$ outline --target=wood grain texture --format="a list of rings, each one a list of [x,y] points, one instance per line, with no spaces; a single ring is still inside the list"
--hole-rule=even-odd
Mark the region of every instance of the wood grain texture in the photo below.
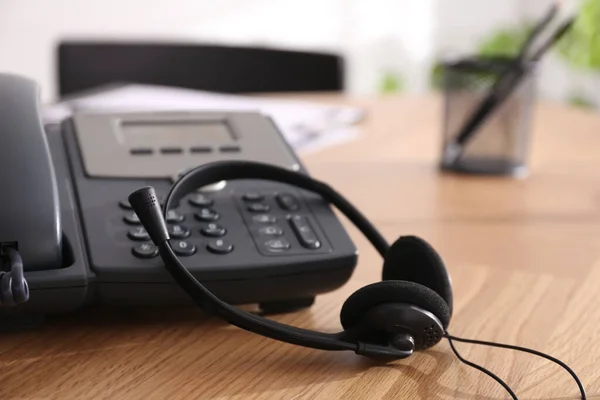
[[[582,378],[592,399],[600,394],[600,169],[600,116],[545,103],[536,107],[530,176],[524,180],[443,175],[436,170],[440,139],[440,103],[437,97],[388,97],[377,99],[353,99],[334,96],[306,96],[313,100],[359,104],[368,108],[368,118],[362,125],[362,136],[349,143],[302,157],[314,176],[335,186],[374,220],[390,241],[402,234],[418,234],[432,243],[446,260],[453,279],[456,303],[450,330],[454,335],[513,343],[551,353],[571,365]],[[378,365],[353,354],[315,351],[264,339],[202,315],[198,310],[159,310],[140,313],[106,309],[95,313],[69,316],[51,321],[40,331],[0,335],[0,399],[320,399],[506,399],[507,395],[493,380],[459,363],[445,342],[422,354],[388,365]],[[505,379],[523,399],[578,399],[576,385],[562,369],[543,360],[505,350],[457,344],[464,356],[483,364]],[[310,310],[278,316],[277,321],[330,332],[340,330],[339,309],[346,298],[357,288],[380,279],[381,259],[354,228],[346,224],[361,252],[359,265],[351,281],[340,290],[320,296]]]

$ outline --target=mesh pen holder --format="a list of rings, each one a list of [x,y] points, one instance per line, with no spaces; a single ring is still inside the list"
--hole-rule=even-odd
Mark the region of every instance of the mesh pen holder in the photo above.
[[[472,174],[497,175],[508,175],[518,177],[526,177],[528,170],[527,165],[531,132],[531,126],[535,95],[535,68],[530,68],[508,97],[489,114],[463,145],[461,155],[456,158],[448,157],[449,152],[454,151],[455,141],[467,119],[470,118],[502,74],[513,60],[509,58],[468,58],[444,64],[444,104],[443,145],[440,164],[441,170]]]

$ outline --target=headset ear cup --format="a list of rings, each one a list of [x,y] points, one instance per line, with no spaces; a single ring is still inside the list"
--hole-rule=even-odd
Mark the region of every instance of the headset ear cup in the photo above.
[[[382,277],[383,281],[393,280],[413,282],[424,286],[436,292],[447,304],[451,315],[453,308],[453,296],[451,279],[444,263],[439,255],[432,246],[422,239],[414,236],[404,236],[395,241],[385,255]]]
[[[12,276],[11,272],[4,272],[0,274],[0,305],[5,306],[12,306],[16,305],[15,299],[14,299],[12,291]]]
[[[449,324],[451,315],[447,303],[434,291],[426,287],[413,282],[401,281],[384,281],[371,284],[360,289],[353,293],[345,302],[342,307],[340,315],[341,324],[346,331],[358,325],[369,310],[381,304],[388,303],[402,303],[411,304],[430,312],[436,316],[446,329]]]
[[[13,296],[14,301],[18,304],[23,303],[29,300],[29,289],[27,281],[23,279],[17,281],[13,278],[11,285]]]
[[[24,276],[23,265],[21,261],[20,261],[13,266],[10,272],[11,276],[11,280],[10,285],[13,300],[18,304],[20,304],[29,301],[29,289],[27,281]]]

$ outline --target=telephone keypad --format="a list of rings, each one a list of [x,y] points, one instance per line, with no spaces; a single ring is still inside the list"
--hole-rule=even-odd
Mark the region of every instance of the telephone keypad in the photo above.
[[[307,207],[303,207],[301,199],[299,195],[291,191],[247,192],[239,195],[238,205],[249,229],[256,247],[260,253],[266,256],[289,256],[332,252],[329,244],[324,242],[325,236],[318,228],[318,224]]]
[[[209,206],[215,203],[214,199],[203,194],[195,194],[187,201],[197,212],[193,214],[195,219],[205,223],[193,228],[198,230],[199,234],[208,239],[203,244],[208,252],[221,255],[233,252],[233,244],[223,238],[227,233],[227,229],[221,225],[213,222],[220,218],[219,212]],[[198,253],[198,247],[187,239],[193,236],[192,229],[180,224],[186,217],[185,211],[180,208],[181,203],[179,203],[167,212],[166,219],[168,224],[167,228],[170,236],[173,240],[172,247],[175,253],[180,256],[191,256]],[[159,254],[157,248],[151,241],[148,234],[143,226],[131,228],[127,233],[128,239],[145,242],[133,246],[132,253],[139,258],[152,258]],[[123,217],[123,221],[130,225],[141,225],[140,221],[136,214],[133,212]],[[164,203],[164,196],[159,196],[160,200]]]
[[[233,195],[237,199],[239,208],[230,210],[240,213],[259,253],[265,256],[279,256],[305,254],[316,252],[328,252],[328,246],[323,247],[323,236],[315,229],[316,223],[309,212],[305,212],[299,197],[291,192],[260,192],[249,191]],[[210,253],[217,255],[225,255],[233,251],[235,247],[230,238],[237,238],[237,233],[229,234],[227,226],[231,217],[225,210],[229,198],[220,199],[219,195],[199,193],[194,193],[185,197],[167,212],[166,221],[174,252],[178,255],[188,257]],[[128,225],[135,225],[126,233],[130,240],[141,242],[133,246],[132,253],[139,258],[154,258],[157,254],[157,250],[134,212],[125,215],[123,219]],[[196,222],[190,222],[183,225],[183,221],[192,216]],[[125,209],[128,202],[119,202],[120,208]],[[159,199],[164,200],[162,194]]]
[[[158,247],[151,243],[142,243],[137,245],[132,248],[132,252],[136,257],[141,258],[152,258],[157,256],[158,254]]]

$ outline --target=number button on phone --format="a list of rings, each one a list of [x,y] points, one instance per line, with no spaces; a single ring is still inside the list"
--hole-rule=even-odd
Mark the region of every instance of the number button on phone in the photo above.
[[[257,214],[259,215],[254,215],[252,218],[253,222],[258,223],[272,223],[276,222],[276,218],[274,216],[267,214]]]
[[[132,210],[133,208],[130,203],[128,199],[124,199],[119,202],[120,207],[126,210]]]
[[[279,236],[283,234],[283,230],[278,226],[274,225],[269,225],[271,226],[266,226],[259,228],[258,232],[263,235],[270,236]]]
[[[132,214],[128,214],[122,218],[127,223],[133,225],[137,225],[141,223],[136,213],[130,213]]]
[[[262,212],[262,213],[270,211],[270,207],[268,204],[258,203],[252,203],[254,204],[250,204],[247,208],[250,212]]]
[[[226,254],[232,251],[234,246],[227,241],[223,239],[215,239],[217,240],[213,240],[208,243],[207,248],[210,252],[218,254]]]
[[[207,207],[212,205],[214,201],[210,198],[207,196],[203,194],[195,194],[189,199],[189,203],[194,206],[201,207]]]
[[[210,208],[201,208],[198,212],[194,214],[196,219],[200,221],[208,222],[217,220],[219,217],[218,213],[214,210]]]
[[[154,244],[150,243],[142,243],[133,247],[132,252],[136,257],[141,258],[152,258],[157,256],[158,254],[158,249]]]
[[[299,209],[299,204],[296,198],[296,197],[291,194],[287,193],[282,193],[277,195],[276,200],[280,207],[285,210],[291,211],[295,211]]]
[[[172,244],[172,247],[174,251],[177,255],[184,256],[190,256],[196,253],[196,246],[193,244],[189,242],[185,241],[181,240],[183,241],[177,241]]]
[[[150,239],[149,235],[144,227],[138,227],[130,230],[127,235],[130,239],[138,241],[146,241]]]
[[[210,223],[200,229],[200,231],[204,236],[213,237],[220,237],[225,235],[226,233],[226,229],[219,225],[215,223]]]
[[[166,202],[166,196],[162,195],[160,195],[161,196],[158,196],[159,202],[160,208],[161,206],[161,212]],[[171,200],[170,202],[169,209],[174,209],[179,207],[180,206],[180,202],[178,199],[177,201]]]
[[[184,216],[176,211],[174,210],[168,210],[166,216],[166,220],[168,223],[172,223],[181,222],[184,220]]]
[[[280,252],[288,250],[290,248],[290,244],[286,239],[282,238],[278,239],[273,239],[268,241],[264,244],[267,250],[273,252]]]
[[[262,194],[255,192],[248,192],[243,195],[243,199],[246,201],[251,202],[255,202],[263,200],[264,196]]]
[[[173,225],[168,227],[168,232],[170,237],[176,239],[181,239],[189,237],[191,233],[190,230],[185,227],[181,225]]]

